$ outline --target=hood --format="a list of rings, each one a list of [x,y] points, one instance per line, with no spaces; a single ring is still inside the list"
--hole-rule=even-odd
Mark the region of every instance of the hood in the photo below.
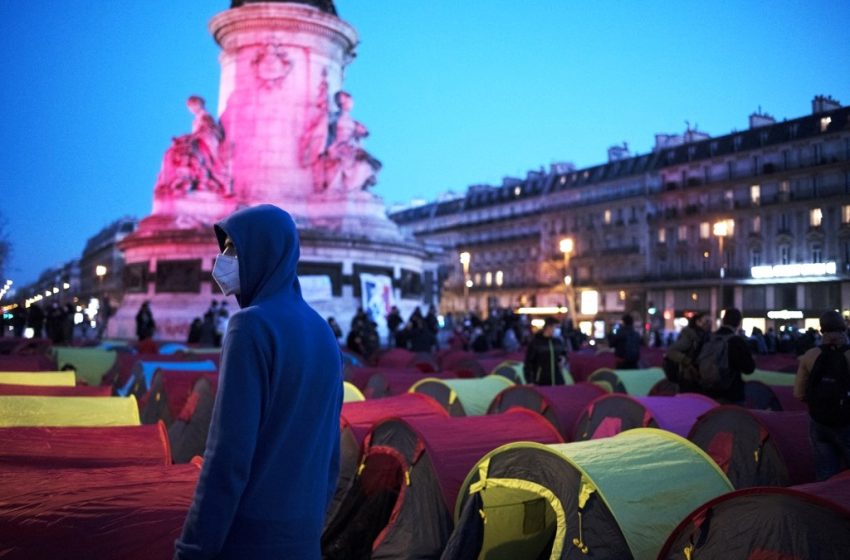
[[[214,228],[220,249],[223,250],[226,238],[230,237],[236,248],[239,265],[240,293],[237,297],[240,307],[246,307],[273,296],[285,294],[300,298],[301,293],[297,275],[297,265],[300,255],[299,239],[295,223],[288,213],[273,205],[264,204],[239,210],[216,224]]]

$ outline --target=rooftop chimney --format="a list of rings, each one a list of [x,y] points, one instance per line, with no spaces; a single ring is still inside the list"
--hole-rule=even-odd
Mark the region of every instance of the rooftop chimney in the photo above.
[[[630,153],[627,142],[623,142],[623,145],[612,146],[608,148],[608,159],[609,163],[629,158],[631,154]]]
[[[812,104],[812,113],[814,114],[832,111],[841,108],[841,103],[837,100],[832,98],[831,96],[818,95],[814,97]]]
[[[752,113],[749,117],[749,128],[753,129],[774,124],[776,123],[776,119],[772,116],[763,112],[760,106],[757,112]]]

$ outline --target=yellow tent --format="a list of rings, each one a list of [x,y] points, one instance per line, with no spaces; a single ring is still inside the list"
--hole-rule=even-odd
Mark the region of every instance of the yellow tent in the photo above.
[[[47,386],[66,387],[71,387],[75,386],[75,371],[56,371],[54,372],[0,372],[0,384],[7,385]]]
[[[141,425],[136,397],[64,397],[42,396],[0,396],[0,427],[87,427],[132,426]]]

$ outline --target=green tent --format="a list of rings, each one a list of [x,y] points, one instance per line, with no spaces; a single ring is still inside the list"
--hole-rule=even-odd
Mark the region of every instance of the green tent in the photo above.
[[[74,347],[53,347],[57,364],[60,369],[68,365],[72,366],[76,373],[77,378],[93,386],[100,385],[103,375],[109,371],[115,363],[117,354],[114,350],[106,350],[101,348],[91,347],[78,348]]]
[[[666,376],[661,368],[653,367],[654,368],[627,370],[614,370],[606,368],[601,368],[595,371],[589,376],[588,381],[601,386],[610,392],[624,392],[634,396],[647,396],[655,384]]]
[[[707,501],[734,489],[725,475],[705,453],[686,439],[662,430],[642,428],[599,440],[564,444],[544,445],[528,442],[508,444],[485,455],[470,472],[462,486],[455,507],[456,527],[443,556],[443,560],[474,558],[489,560],[527,558],[551,560],[582,557],[648,560],[655,559],[665,539],[688,513]]]
[[[412,393],[423,393],[434,398],[453,416],[478,416],[485,415],[494,397],[505,388],[514,385],[513,381],[499,375],[490,375],[482,378],[466,379],[440,379],[428,377],[416,383],[408,391]]]
[[[795,382],[795,374],[791,373],[779,372],[757,369],[750,375],[745,375],[744,378],[747,381],[753,380],[762,382],[769,386],[793,386]]]

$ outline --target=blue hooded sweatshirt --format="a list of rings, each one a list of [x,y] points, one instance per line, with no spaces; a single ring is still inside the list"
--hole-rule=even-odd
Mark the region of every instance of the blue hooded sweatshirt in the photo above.
[[[222,351],[220,378],[200,479],[180,538],[176,543],[175,559],[230,558],[249,559],[286,558],[309,560],[321,558],[320,541],[325,514],[336,486],[339,458],[339,417],[342,401],[342,367],[339,346],[328,324],[303,300],[296,272],[299,253],[298,233],[290,215],[275,206],[263,205],[237,211],[214,227],[221,248],[229,236],[237,251],[241,292],[237,297],[240,308],[229,321]]]

